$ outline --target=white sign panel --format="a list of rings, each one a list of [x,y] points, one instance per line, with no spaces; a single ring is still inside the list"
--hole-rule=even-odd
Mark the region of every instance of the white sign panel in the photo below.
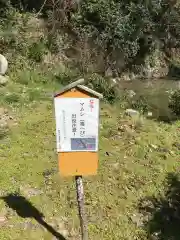
[[[56,128],[57,150],[59,152],[80,152],[84,151],[93,152],[98,152],[98,139],[99,117],[99,99],[93,98],[55,98],[55,106]]]

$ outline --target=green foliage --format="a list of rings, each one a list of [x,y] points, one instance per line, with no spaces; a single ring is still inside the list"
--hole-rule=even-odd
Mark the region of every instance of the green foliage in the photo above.
[[[4,138],[4,136],[5,138],[9,130],[7,126],[1,126],[0,124],[0,140]]]
[[[175,1],[169,1],[165,0],[159,1],[137,1],[133,0],[129,1],[103,0],[86,0],[82,2],[80,12],[76,13],[73,18],[72,24],[75,24],[76,28],[80,34],[94,40],[98,46],[101,46],[106,53],[111,62],[118,60],[113,58],[114,52],[118,52],[118,57],[122,56],[125,61],[125,67],[138,63],[142,63],[146,55],[158,48],[163,49],[166,53],[173,47],[178,47],[179,45],[180,32],[178,27],[180,23],[180,15],[179,6],[175,5]],[[138,60],[142,59],[142,61]]]
[[[78,71],[73,70],[69,68],[65,68],[65,69],[55,74],[55,78],[57,82],[65,86],[66,85],[70,84],[70,83],[75,81],[76,77],[77,79],[79,75],[80,76]]]
[[[43,90],[37,89],[32,89],[28,90],[28,96],[29,96],[28,100],[31,102],[33,102],[33,101],[41,99],[41,91]]]
[[[14,53],[22,55],[36,62],[40,62],[47,50],[53,51],[54,53],[61,52],[61,53],[77,40],[85,44],[93,45],[94,52],[98,52],[102,53],[103,58],[101,67],[107,69],[107,68],[116,69],[118,74],[129,68],[144,64],[147,55],[151,55],[156,50],[164,51],[169,56],[172,48],[180,47],[179,43],[180,33],[179,29],[180,19],[180,9],[179,4],[174,1],[163,0],[159,1],[149,0],[151,1],[131,0],[126,1],[108,0],[90,0],[78,1],[79,7],[71,6],[71,3],[60,10],[61,3],[67,1],[56,1],[56,4],[51,8],[53,14],[47,13],[48,21],[48,26],[49,31],[43,32],[36,25],[40,19],[37,19],[37,15],[25,11],[28,9],[38,9],[43,3],[43,1],[32,1],[28,0],[24,1],[17,0],[9,1],[0,0],[0,5],[1,9],[0,16],[0,43],[1,51],[10,51]],[[78,50],[83,56],[82,64],[77,67],[82,68],[83,73],[87,71],[91,64],[90,59],[92,54],[92,62],[94,62],[93,56],[97,60],[94,53],[87,54],[88,48],[81,47]],[[62,32],[62,19],[67,19],[63,26],[67,30]],[[68,39],[70,34],[72,42]],[[47,9],[45,5],[43,12]],[[153,59],[149,59],[151,60],[153,65]]]
[[[173,93],[171,93],[169,101],[169,106],[172,111],[175,115],[180,116],[180,90],[178,90],[174,91]]]
[[[76,19],[77,27],[78,25],[81,29],[78,30],[83,33],[84,33],[96,38],[96,43],[103,47],[104,45],[107,51],[111,51],[115,49],[120,49],[123,53],[126,58],[130,56],[134,57],[137,53],[139,47],[138,45],[139,35],[136,34],[136,30],[135,25],[132,24],[131,19],[131,15],[126,13],[123,9],[123,5],[121,2],[113,1],[114,0],[108,1],[104,0],[100,1],[87,0],[82,2],[81,13]]]
[[[144,113],[148,112],[149,106],[148,101],[147,103],[147,98],[144,96],[140,96],[136,99],[133,99],[130,105],[133,109],[139,110],[140,112]]]
[[[6,8],[4,8],[3,16],[0,16],[0,44],[1,50],[7,53],[11,53],[11,57],[16,57],[21,56],[39,63],[43,58],[43,57],[47,50],[46,43],[46,37],[44,34],[42,29],[40,29],[38,25],[40,20],[36,18],[35,14],[26,12],[21,12],[17,9],[8,4]]]
[[[35,69],[25,69],[24,71],[20,70],[17,71],[12,74],[13,81],[14,81],[21,84],[26,85],[32,85],[34,83],[38,83],[43,84],[47,83],[50,79],[48,77],[46,72],[46,76],[43,72],[41,72]]]
[[[8,104],[18,103],[20,100],[20,95],[16,93],[9,93],[7,94],[6,94],[4,98],[5,98],[5,102],[10,103]]]
[[[109,102],[109,103],[113,103],[116,99],[117,97],[117,93],[115,87],[110,83],[109,79],[104,78],[101,76],[97,74],[92,74],[88,79],[88,83],[90,87],[91,87],[98,92],[102,94],[103,94],[105,100]]]
[[[28,57],[36,62],[41,62],[43,59],[44,55],[47,51],[45,43],[44,43],[42,39],[40,42],[36,42],[32,43],[33,44],[29,46],[29,48]]]

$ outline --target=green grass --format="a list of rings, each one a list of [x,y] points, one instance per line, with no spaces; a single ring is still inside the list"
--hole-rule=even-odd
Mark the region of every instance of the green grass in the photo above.
[[[166,190],[165,180],[168,173],[175,173],[179,171],[179,163],[180,151],[174,144],[180,142],[180,122],[176,122],[170,125],[145,119],[131,119],[123,116],[121,111],[118,107],[102,103],[101,108],[101,124],[99,154],[99,171],[97,176],[84,178],[85,196],[89,228],[89,239],[98,240],[120,240],[149,239],[146,228],[140,223],[139,203],[148,197],[163,195]],[[54,80],[50,83],[46,80],[42,83],[42,75],[39,80],[20,79],[14,74],[9,84],[5,87],[0,89],[0,102],[2,106],[8,108],[9,112],[13,114],[18,124],[10,127],[10,132],[0,140],[0,157],[1,161],[0,176],[0,193],[1,197],[16,193],[24,197],[34,205],[38,210],[44,214],[46,222],[63,235],[67,230],[68,235],[65,239],[79,239],[79,224],[76,200],[75,182],[73,178],[60,178],[58,171],[55,137],[55,131],[54,108],[51,94],[59,88],[58,83]],[[52,234],[47,231],[32,218],[22,218],[1,199],[0,204],[0,217],[4,216],[8,219],[1,224],[0,239],[5,240],[11,239],[15,240],[24,239],[32,240],[43,239],[48,240],[53,239]],[[29,211],[22,207],[21,211]]]

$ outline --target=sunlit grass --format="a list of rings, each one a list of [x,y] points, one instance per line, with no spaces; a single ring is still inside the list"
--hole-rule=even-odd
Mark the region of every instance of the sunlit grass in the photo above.
[[[86,209],[88,217],[90,238],[93,239],[137,239],[148,239],[145,232],[141,227],[137,227],[131,218],[133,214],[137,214],[138,210],[137,206],[139,199],[163,191],[163,182],[168,172],[178,171],[179,166],[178,162],[179,154],[178,149],[173,146],[173,143],[179,141],[179,135],[177,129],[180,125],[179,121],[171,125],[162,124],[150,120],[142,119],[131,119],[123,116],[119,108],[102,103],[101,114],[100,148],[99,171],[97,176],[91,177],[85,177]],[[17,126],[12,128],[9,136],[5,142],[1,141],[1,148],[0,152],[1,158],[0,183],[1,195],[6,195],[10,193],[17,192],[31,201],[45,216],[48,222],[54,224],[56,217],[64,224],[64,228],[70,233],[69,239],[78,239],[79,229],[79,224],[77,212],[75,187],[73,178],[63,179],[59,176],[56,151],[55,146],[55,127],[53,101],[49,98],[39,101],[39,95],[29,99],[29,89],[24,97],[29,105],[14,106],[14,109],[18,109],[16,114],[19,121]],[[12,211],[5,225],[1,228],[0,235],[1,239],[43,239],[52,239],[51,234],[45,231],[38,224],[35,231],[30,226],[25,232],[23,227],[27,219],[23,219],[19,217]],[[42,192],[36,196],[32,196],[28,191],[29,188],[36,189],[40,189]],[[0,206],[2,211],[6,208],[2,200]],[[56,230],[61,232],[62,230],[55,226]],[[34,105],[30,104],[31,100],[35,101]],[[161,152],[161,148],[167,149]],[[51,173],[46,176],[47,171]]]

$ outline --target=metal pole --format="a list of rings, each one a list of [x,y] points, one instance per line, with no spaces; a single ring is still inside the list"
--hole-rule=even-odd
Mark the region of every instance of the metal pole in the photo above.
[[[88,234],[87,221],[85,212],[84,203],[84,194],[83,185],[82,176],[77,176],[75,177],[76,183],[77,198],[79,214],[81,230],[82,236],[82,240],[88,240]]]

